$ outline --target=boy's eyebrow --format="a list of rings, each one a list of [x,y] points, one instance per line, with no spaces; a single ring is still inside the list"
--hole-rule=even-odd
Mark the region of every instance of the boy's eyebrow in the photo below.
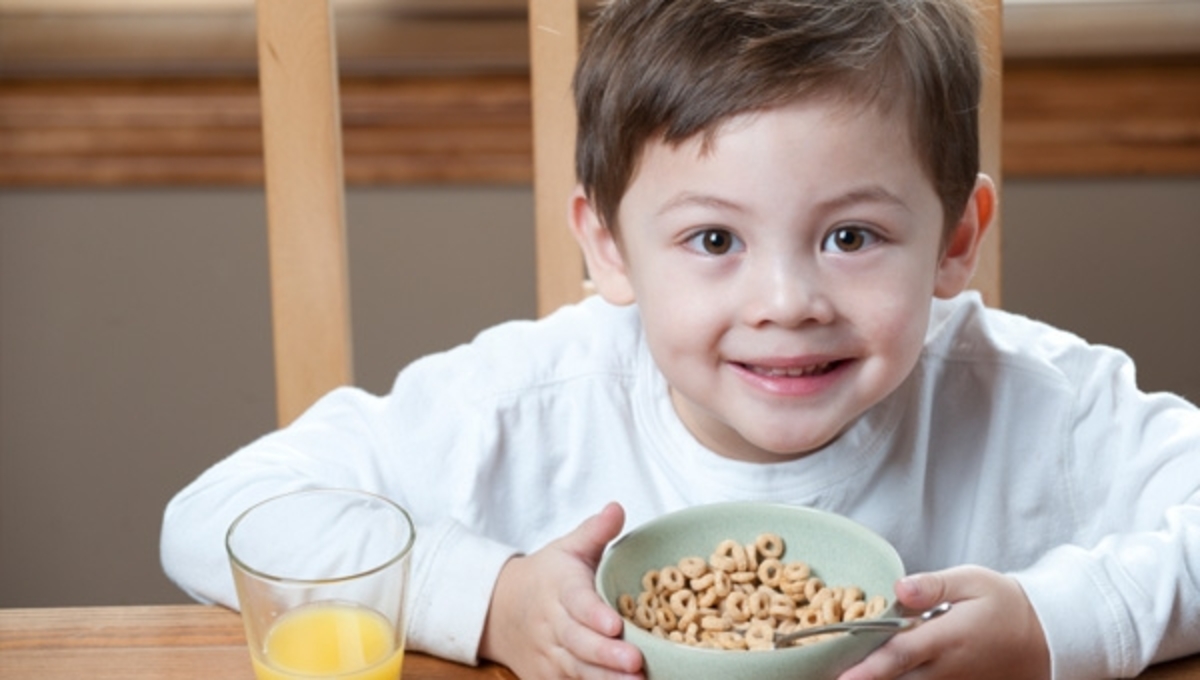
[[[820,207],[825,210],[832,210],[860,203],[881,203],[890,204],[903,209],[908,212],[912,212],[909,204],[899,195],[878,184],[873,184],[857,188],[819,203]]]
[[[899,195],[878,184],[873,184],[856,188],[818,203],[819,210],[830,211],[861,203],[880,203],[891,204],[908,212],[912,212],[909,204]],[[657,214],[661,216],[675,209],[690,206],[707,207],[740,212],[745,210],[738,203],[710,194],[685,191],[675,196],[661,206]]]
[[[660,216],[673,210],[689,206],[705,207],[736,211],[744,211],[742,207],[735,202],[710,194],[685,191],[673,197],[662,205],[656,213]]]

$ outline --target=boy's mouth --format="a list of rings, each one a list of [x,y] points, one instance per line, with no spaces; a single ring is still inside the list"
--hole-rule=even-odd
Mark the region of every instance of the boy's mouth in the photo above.
[[[741,364],[742,368],[756,375],[768,378],[798,378],[819,376],[824,375],[832,371],[842,364],[844,360],[835,360],[800,366],[762,366],[750,364]]]

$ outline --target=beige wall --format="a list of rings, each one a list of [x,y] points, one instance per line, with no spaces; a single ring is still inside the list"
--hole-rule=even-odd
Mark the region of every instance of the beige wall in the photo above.
[[[259,191],[237,189],[198,190],[0,190],[0,606],[79,605],[184,601],[158,570],[157,539],[162,508],[171,495],[208,465],[272,427],[273,417],[263,204]],[[1138,360],[1145,387],[1178,391],[1200,401],[1200,319],[1194,297],[1200,289],[1200,178],[1168,180],[1008,181],[1004,195],[1005,307],[1061,324],[1095,340],[1123,346]],[[395,370],[416,356],[461,342],[492,322],[533,315],[531,197],[528,188],[351,189],[348,197],[356,359],[360,384],[373,391],[385,391]]]

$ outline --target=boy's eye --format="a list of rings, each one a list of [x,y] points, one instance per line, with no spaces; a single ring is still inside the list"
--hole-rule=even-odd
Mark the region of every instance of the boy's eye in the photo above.
[[[833,230],[826,238],[822,248],[827,251],[850,252],[856,252],[874,243],[877,238],[872,232],[860,227],[843,227]]]
[[[690,244],[698,250],[710,255],[724,255],[738,247],[738,239],[726,229],[706,229],[691,237]]]

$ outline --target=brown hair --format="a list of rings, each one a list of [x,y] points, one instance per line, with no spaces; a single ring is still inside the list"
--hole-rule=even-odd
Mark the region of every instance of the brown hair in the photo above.
[[[914,149],[941,199],[947,228],[960,218],[979,172],[977,112],[981,82],[973,12],[966,0],[614,0],[600,9],[583,47],[573,83],[579,124],[576,151],[577,176],[606,226],[616,228],[616,213],[646,144],[656,139],[675,145],[702,133],[711,138],[722,122],[738,114],[787,104],[807,96],[831,96],[848,103],[872,105],[907,116]]]

